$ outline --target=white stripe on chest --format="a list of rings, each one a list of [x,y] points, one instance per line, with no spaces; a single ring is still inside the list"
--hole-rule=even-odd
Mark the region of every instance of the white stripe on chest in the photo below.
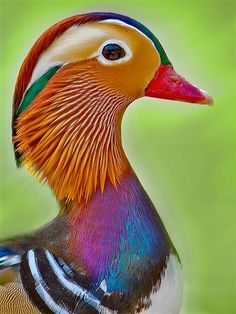
[[[143,314],[175,314],[179,313],[181,307],[182,299],[183,284],[182,275],[182,271],[181,266],[176,256],[172,254],[168,260],[166,269],[161,278],[161,284],[156,288],[156,292],[151,294],[150,298],[152,303],[149,309],[142,311]]]

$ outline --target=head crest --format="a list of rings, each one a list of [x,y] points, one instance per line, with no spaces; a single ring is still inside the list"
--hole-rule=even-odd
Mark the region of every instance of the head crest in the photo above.
[[[158,51],[160,55],[162,64],[171,64],[163,48],[158,40],[155,36],[149,29],[139,22],[127,16],[119,14],[106,12],[94,12],[96,13],[91,13],[73,16],[65,19],[55,24],[45,31],[38,39],[35,43],[30,50],[23,63],[20,69],[15,88],[13,104],[13,120],[14,120],[16,112],[22,100],[22,99],[32,75],[34,69],[41,54],[51,45],[54,40],[62,34],[68,29],[74,25],[87,24],[85,23],[112,19],[121,21],[137,29],[142,32],[151,40]]]

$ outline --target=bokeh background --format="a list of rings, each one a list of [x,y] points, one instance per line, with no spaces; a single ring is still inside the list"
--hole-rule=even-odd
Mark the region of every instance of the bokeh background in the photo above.
[[[131,105],[126,114],[123,123],[123,142],[130,160],[144,186],[154,202],[178,250],[182,260],[185,279],[185,290],[182,314],[236,314],[236,212],[234,195],[236,174],[235,157],[235,84],[235,1],[143,1],[68,1],[22,1],[0,0],[1,22],[0,26],[1,44],[0,68],[1,78],[0,92],[1,96],[0,110],[1,114],[1,146],[0,150],[1,168],[0,238],[28,232],[47,222],[56,215],[58,206],[51,192],[46,186],[42,187],[24,169],[16,170],[11,143],[11,103],[15,79],[23,58],[37,37],[52,24],[65,17],[82,12],[101,10],[122,12],[143,22],[155,33],[163,45],[176,70],[192,82],[211,93],[215,100],[215,107],[210,107],[144,98]]]

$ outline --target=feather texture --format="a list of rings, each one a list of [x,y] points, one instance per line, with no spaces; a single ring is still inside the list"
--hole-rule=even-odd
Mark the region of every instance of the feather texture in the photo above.
[[[21,284],[17,283],[10,283],[4,286],[0,286],[0,314],[40,314],[40,312],[33,306],[25,292]]]
[[[107,314],[112,312],[101,304],[101,301],[105,294],[105,292],[100,288],[93,292],[88,290],[88,284],[86,284],[84,278],[80,276],[61,260],[59,260],[48,251],[39,249],[35,250],[30,250],[23,256],[21,268],[21,277],[24,287],[33,302],[40,308],[43,313],[63,313],[67,314],[80,313],[103,314]],[[98,298],[98,290],[100,290],[100,295]]]
[[[20,116],[17,121],[14,141],[17,147],[17,152],[21,154],[23,163],[27,166],[32,173],[38,173],[42,179],[46,179],[55,192],[59,200],[88,200],[99,186],[103,192],[106,179],[109,179],[115,186],[120,181],[124,172],[128,169],[129,165],[121,146],[120,129],[121,118],[126,107],[133,99],[127,96],[122,95],[106,86],[100,77],[94,76],[96,64],[92,61],[77,66],[73,65],[68,65],[59,70],[31,104],[30,108],[25,110]]]
[[[162,46],[158,40],[152,32],[141,23],[127,16],[119,14],[108,12],[95,12],[91,13],[73,16],[65,19],[59,22],[52,26],[41,35],[35,43],[24,61],[21,67],[18,77],[14,95],[13,108],[13,122],[14,120],[16,111],[22,100],[22,98],[26,90],[28,84],[31,78],[34,68],[42,53],[51,45],[53,41],[71,27],[85,24],[91,22],[110,20],[122,21],[127,24],[130,25],[139,30],[149,38],[153,43],[160,54],[163,64],[171,64]]]
[[[31,235],[4,243],[18,252],[10,251],[0,258],[0,267],[4,268],[10,266],[16,270],[20,269],[20,279],[16,274],[16,283],[1,288],[0,295],[9,294],[2,302],[4,310],[10,297],[11,310],[16,306],[11,293],[18,295],[23,305],[19,312],[25,313],[29,310],[34,310],[31,300],[42,313],[138,313],[148,308],[151,304],[151,295],[161,286],[167,287],[169,282],[174,282],[175,278],[169,270],[169,262],[173,257],[179,265],[178,255],[154,206],[133,171],[123,150],[121,138],[121,121],[125,110],[130,103],[144,95],[147,87],[161,64],[172,66],[161,45],[154,35],[142,24],[125,16],[108,13],[92,13],[66,19],[49,28],[35,43],[22,65],[16,85],[13,108],[13,139],[17,155],[30,172],[50,185],[60,203],[60,211],[58,217],[48,225]],[[118,41],[124,50],[123,59],[109,61],[102,53],[104,46],[109,41]],[[169,297],[162,293],[164,300],[159,310],[162,314],[162,306]],[[178,297],[174,307],[174,312],[179,311]],[[170,277],[164,285],[164,274],[170,273]],[[178,285],[172,285],[174,291],[178,295]]]

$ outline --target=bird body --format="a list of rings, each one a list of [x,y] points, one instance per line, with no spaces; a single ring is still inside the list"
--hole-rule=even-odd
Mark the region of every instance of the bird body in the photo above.
[[[22,300],[20,313],[111,313],[178,313],[181,305],[182,285],[180,259],[155,208],[135,174],[122,147],[121,132],[121,121],[126,108],[130,103],[144,95],[159,98],[173,99],[210,104],[212,100],[209,95],[187,82],[175,72],[160,42],[144,25],[128,17],[112,13],[90,13],[65,19],[48,29],[34,44],[21,67],[15,89],[13,109],[13,139],[17,163],[25,165],[30,172],[49,184],[60,204],[59,214],[52,222],[32,234],[4,241],[0,250],[0,282],[5,285],[0,286],[0,313],[17,313],[17,300]],[[2,279],[7,268],[14,273],[14,282],[8,283]]]
[[[90,289],[97,289],[105,279],[107,293],[114,291],[122,297],[122,310],[134,311],[134,304],[140,308],[146,308],[157,300],[156,310],[160,307],[160,313],[173,313],[178,311],[181,305],[182,289],[181,266],[177,253],[154,206],[134,174],[127,174],[120,184],[117,191],[111,184],[107,184],[103,193],[97,191],[90,202],[79,208],[72,208],[66,218],[57,218],[45,228],[26,238],[19,239],[10,246],[22,252],[41,246],[62,257],[67,263],[72,265],[83,274],[89,273]],[[169,299],[168,295],[172,296],[170,303]],[[160,294],[164,294],[160,300]],[[123,296],[127,295],[127,301]],[[132,292],[133,297],[129,298]]]

